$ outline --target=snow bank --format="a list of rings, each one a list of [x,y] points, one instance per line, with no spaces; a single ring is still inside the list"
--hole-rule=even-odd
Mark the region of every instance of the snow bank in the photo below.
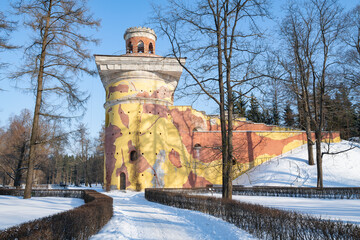
[[[24,199],[21,197],[4,195],[0,195],[0,231],[10,227],[26,222],[58,213],[69,210],[75,208],[84,204],[84,200],[77,198],[48,197],[33,197],[30,199]]]
[[[263,206],[272,207],[284,210],[293,211],[304,214],[307,214],[325,219],[338,220],[358,224],[360,224],[360,201],[357,199],[325,199],[303,198],[281,197],[252,196],[241,196],[237,195],[232,197],[234,200],[238,200],[244,202],[263,205]]]
[[[283,155],[270,160],[246,172],[233,181],[233,185],[256,186],[283,186],[306,187],[316,187],[317,179],[317,172],[316,165],[312,166],[307,164],[307,150],[305,145],[304,145],[296,149]],[[356,144],[357,147],[349,151],[335,155],[324,155],[323,162],[323,179],[324,187],[360,187],[360,144]],[[353,146],[354,143],[346,141],[341,141],[343,142],[330,144],[330,152],[337,152],[345,150]],[[322,146],[325,152],[327,149],[327,144],[323,144]],[[315,155],[315,147],[314,149],[314,157]]]

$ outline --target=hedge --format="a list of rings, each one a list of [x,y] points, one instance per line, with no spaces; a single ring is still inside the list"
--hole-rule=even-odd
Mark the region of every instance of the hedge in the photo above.
[[[0,239],[74,239],[86,239],[95,234],[110,220],[113,215],[113,199],[110,197],[92,190],[51,190],[47,191],[43,190],[32,190],[32,196],[49,196],[72,197],[84,198],[85,204],[79,207],[47,217],[28,222],[14,227],[12,227],[0,232]],[[18,190],[0,189],[0,195],[21,195],[24,190]]]
[[[257,237],[263,239],[356,239],[360,239],[360,227],[356,225],[337,221],[323,220],[318,218],[287,211],[231,200],[227,200],[206,196],[200,196],[184,194],[185,192],[168,191],[164,189],[145,189],[145,198],[150,201],[185,209],[194,210],[209,214],[218,217],[247,231]]]
[[[266,186],[260,186],[246,187],[239,185],[234,185],[232,190],[233,195],[263,196],[290,197],[316,198],[329,199],[360,199],[360,188],[358,187],[335,188],[333,187],[326,188],[302,187],[288,187]],[[166,188],[166,191],[177,192],[189,193],[193,194],[204,193],[222,193],[222,187],[218,186],[208,185],[207,187],[195,188],[185,188],[181,189],[177,188]]]
[[[259,187],[249,187],[233,186],[233,195],[242,195],[265,196],[270,196],[293,197],[315,198],[338,199],[360,199],[360,187],[346,188],[314,188],[306,187],[308,188],[302,187],[275,187],[271,186],[267,187],[263,186]],[[221,192],[221,188],[217,187],[212,189],[217,192]]]

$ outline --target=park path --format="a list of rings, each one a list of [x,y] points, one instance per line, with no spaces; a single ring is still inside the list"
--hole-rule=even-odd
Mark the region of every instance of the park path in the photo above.
[[[114,198],[114,216],[104,227],[100,232],[92,237],[91,240],[102,239],[170,239],[174,240],[179,239],[183,240],[192,239],[200,240],[205,239],[222,239],[256,239],[246,232],[220,219],[198,212],[175,208],[147,201],[144,197],[144,193],[126,191],[128,192],[113,191],[104,193]]]

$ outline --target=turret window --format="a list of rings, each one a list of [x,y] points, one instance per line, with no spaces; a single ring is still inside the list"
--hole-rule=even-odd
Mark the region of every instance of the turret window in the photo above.
[[[154,53],[153,46],[153,45],[151,42],[149,45],[149,53],[152,54]]]
[[[127,53],[133,53],[133,46],[131,42],[129,42],[127,46]]]
[[[138,46],[138,53],[144,53],[144,45],[143,41],[139,41]]]

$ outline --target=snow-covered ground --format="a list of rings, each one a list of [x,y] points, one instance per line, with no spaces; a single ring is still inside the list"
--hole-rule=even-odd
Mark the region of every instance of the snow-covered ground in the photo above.
[[[311,166],[307,164],[307,152],[306,145],[303,146],[282,155],[260,165],[250,170],[233,181],[233,185],[256,186],[284,186],[307,187],[316,187],[317,179],[317,165]],[[360,143],[351,143],[347,141],[343,141],[339,143],[330,144],[330,152],[339,152],[347,149],[353,146],[352,144],[356,144],[357,147],[349,151],[335,155],[324,155],[323,160],[323,179],[324,187],[360,187]],[[326,151],[327,145],[323,144],[322,146]],[[315,147],[314,149],[314,157],[315,155]]]
[[[113,239],[167,239],[178,240],[194,239],[198,240],[207,239],[256,239],[244,231],[224,221],[206,214],[198,212],[175,208],[155,203],[149,202],[144,198],[144,193],[112,191],[113,192],[104,193],[114,198],[114,216],[104,228],[96,235],[91,238],[92,240]]]
[[[71,209],[80,206],[84,203],[83,199],[73,198],[51,197],[33,197],[30,199],[24,199],[21,197],[4,195],[0,195],[0,231],[10,227],[26,222],[51,215]]]
[[[304,214],[310,215],[324,219],[337,220],[356,224],[360,224],[360,201],[357,199],[324,199],[308,198],[286,197],[253,196],[233,195],[233,200],[237,200],[242,202],[246,202],[280,209],[284,210],[293,211]],[[211,195],[218,198],[221,198],[221,194],[203,194],[208,196]]]
[[[306,145],[300,147],[260,165],[250,170],[233,181],[233,185],[256,186],[284,186],[307,187],[316,187],[317,179],[317,165],[311,166],[307,164],[307,152]],[[339,220],[360,224],[360,200],[336,199],[325,199],[278,197],[252,196],[233,196],[234,199],[251,203],[254,203],[276,208],[299,212],[322,217],[327,219]],[[324,155],[323,162],[323,179],[324,187],[360,187],[360,143],[355,143],[357,147],[349,151],[334,155]],[[347,141],[343,141],[339,143],[330,144],[330,152],[341,152],[354,146],[354,144]],[[328,146],[327,144],[322,144],[325,152]]]
[[[170,207],[146,201],[143,193],[114,191],[105,193],[114,198],[114,216],[104,228],[91,239],[222,239],[254,239],[251,235],[233,225],[211,216],[197,212]],[[249,186],[262,186],[266,185],[275,186],[295,186],[312,187],[316,186],[316,166],[308,166],[307,161],[307,154],[306,147],[304,146],[269,161],[252,169],[235,180],[233,184]],[[241,196],[234,196],[234,199],[309,214],[331,219],[339,219],[353,223],[360,224],[360,200],[341,200],[292,198],[280,197]],[[20,197],[0,196],[0,230],[24,222],[49,215],[79,206],[84,203],[82,199],[56,198],[32,198],[26,201]],[[323,161],[324,187],[360,187],[360,147],[337,155],[325,155]],[[349,148],[351,143],[345,141],[331,145],[331,152],[341,151]],[[102,192],[101,185],[90,188],[81,189],[93,189]],[[80,189],[77,187],[69,187],[69,189]]]
[[[271,207],[302,213],[322,218],[323,219],[339,220],[351,223],[360,224],[360,201],[357,199],[325,199],[303,198],[281,197],[250,196],[233,196],[233,200],[238,200],[244,202],[259,204],[266,206]]]
[[[78,187],[80,186],[77,186],[71,185],[65,188],[65,189],[72,190],[81,190],[79,189],[86,190],[94,190],[98,192],[104,192],[102,185],[99,184],[95,185],[93,183],[92,187],[88,186],[89,187],[83,186],[85,185]],[[63,189],[62,187],[61,189]]]

